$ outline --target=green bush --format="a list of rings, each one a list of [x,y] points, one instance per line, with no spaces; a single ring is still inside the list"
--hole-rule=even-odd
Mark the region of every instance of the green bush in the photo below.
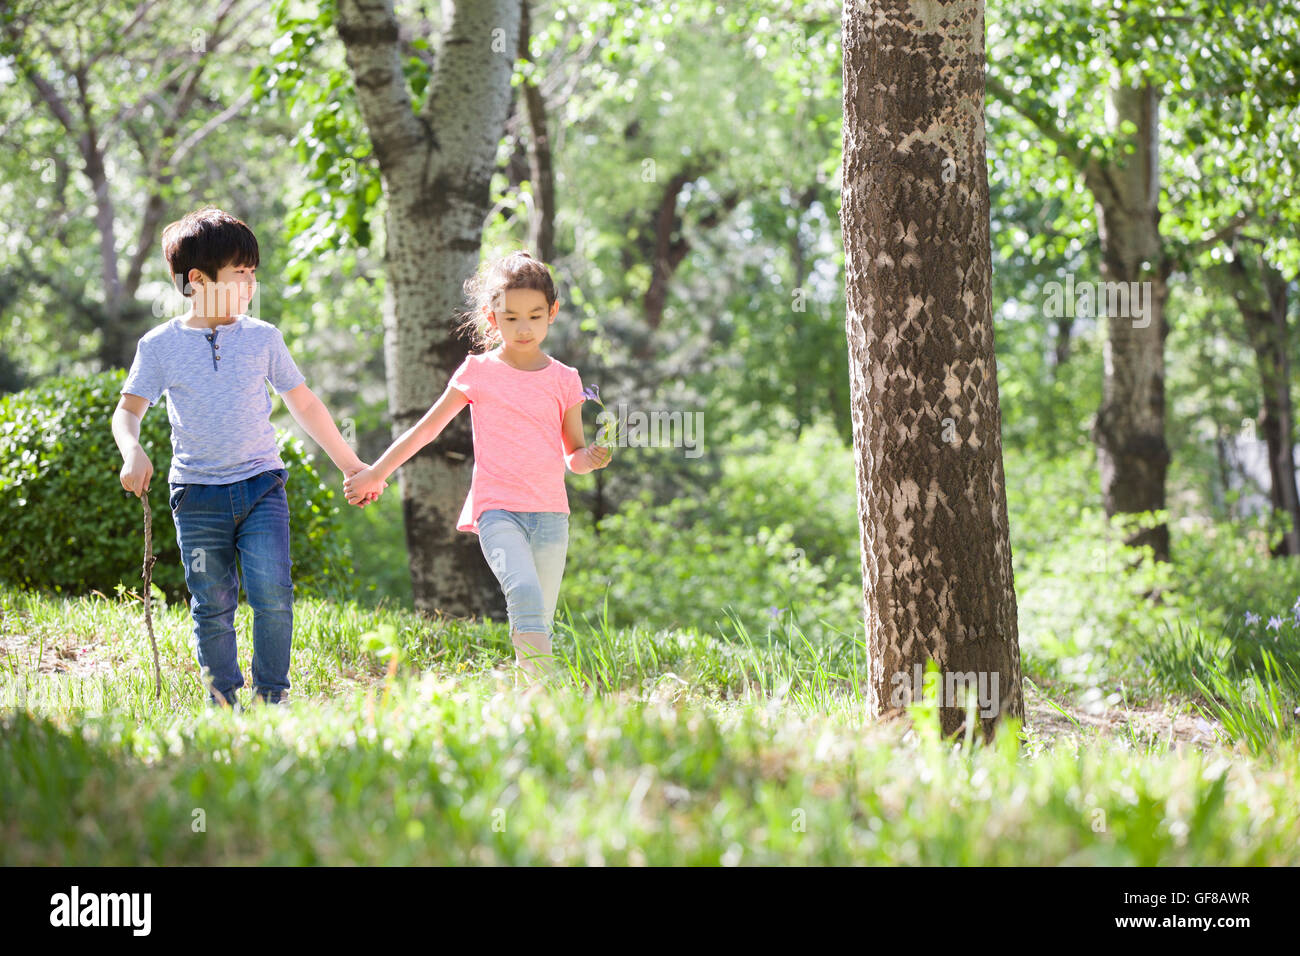
[[[389,490],[373,503],[364,508],[346,507],[342,509],[340,519],[342,536],[348,542],[352,569],[347,596],[372,606],[384,601],[402,607],[412,607],[413,593],[407,553],[400,489],[394,481]]]
[[[561,598],[576,618],[601,615],[607,588],[610,626],[693,627],[734,638],[737,630],[724,609],[729,607],[750,634],[782,633],[793,615],[805,635],[823,640],[862,631],[862,587],[853,456],[827,424],[806,427],[795,442],[750,435],[753,444],[731,446],[722,456],[722,478],[701,497],[680,497],[657,506],[646,491],[603,519],[597,532],[583,514],[571,518],[569,552]]]
[[[98,590],[110,594],[118,584],[139,588],[143,546],[143,516],[140,501],[123,490],[118,477],[122,460],[111,433],[111,420],[126,374],[121,370],[91,376],[54,378],[0,400],[0,578],[26,587],[78,594]],[[326,590],[346,573],[346,552],[337,530],[338,512],[333,491],[325,485],[301,441],[282,430],[278,436],[279,452],[290,474],[287,488],[291,517],[291,541],[295,585],[307,592]],[[152,578],[171,599],[185,597],[183,569],[168,503],[167,475],[171,464],[170,428],[163,403],[143,416],[140,439],[155,469],[149,495],[156,562]]]

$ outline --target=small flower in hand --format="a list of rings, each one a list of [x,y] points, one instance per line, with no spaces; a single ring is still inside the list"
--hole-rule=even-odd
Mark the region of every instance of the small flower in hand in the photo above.
[[[595,446],[608,448],[619,444],[622,422],[615,417],[612,422],[608,421],[601,425],[594,443]],[[595,400],[603,411],[608,411],[599,397],[599,387],[593,383],[582,390],[582,397],[586,400]],[[594,467],[603,467],[602,464]]]

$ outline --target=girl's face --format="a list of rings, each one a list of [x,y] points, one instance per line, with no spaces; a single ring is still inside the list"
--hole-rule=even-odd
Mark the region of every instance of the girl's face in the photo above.
[[[520,351],[530,351],[538,347],[545,337],[558,312],[558,300],[548,308],[545,295],[538,290],[528,289],[513,289],[505,292],[499,300],[500,304],[498,311],[489,313],[489,320],[500,332],[506,347]]]

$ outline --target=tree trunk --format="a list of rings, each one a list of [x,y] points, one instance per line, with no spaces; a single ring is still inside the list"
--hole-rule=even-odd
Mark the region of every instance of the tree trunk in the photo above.
[[[489,209],[489,183],[510,103],[510,83],[520,24],[519,0],[445,4],[450,15],[425,104],[417,115],[412,107],[399,56],[398,24],[390,1],[340,0],[336,22],[381,172],[387,200],[386,231],[385,359],[394,436],[412,426],[434,403],[466,353],[465,342],[453,336],[455,312],[462,307],[462,283],[478,266],[483,221]],[[466,412],[401,469],[401,492],[415,607],[424,611],[438,609],[453,615],[505,616],[504,599],[474,537],[454,530],[470,483],[472,447],[470,416]]]
[[[1294,418],[1291,391],[1290,349],[1287,315],[1287,283],[1284,277],[1256,252],[1238,246],[1228,269],[1233,281],[1233,293],[1255,356],[1261,391],[1260,428],[1267,444],[1270,476],[1270,496],[1273,509],[1290,516],[1291,529],[1272,550],[1273,556],[1300,555],[1300,501],[1297,496],[1296,471],[1294,461]]]
[[[1143,313],[1132,307],[1107,316],[1104,355],[1103,398],[1091,433],[1097,448],[1104,508],[1108,517],[1165,509],[1165,482],[1170,456],[1165,434],[1164,350],[1167,328],[1164,312],[1170,266],[1159,231],[1158,98],[1150,85],[1137,88],[1113,87],[1109,94],[1108,124],[1120,147],[1132,145],[1134,152],[1117,164],[1095,164],[1085,174],[1095,200],[1102,257],[1101,273],[1105,283],[1123,283],[1124,290],[1150,290]],[[1168,525],[1161,523],[1151,528],[1131,531],[1124,540],[1131,546],[1150,545],[1156,561],[1170,560]],[[1133,123],[1134,133],[1123,133],[1124,123]]]
[[[546,107],[539,85],[526,77],[521,83],[529,133],[529,146],[528,153],[532,194],[534,203],[529,222],[529,241],[532,253],[545,263],[551,261],[555,254],[554,225],[556,206],[553,162]],[[524,0],[522,7],[523,22],[519,34],[519,58],[532,63],[529,45],[531,30],[531,0]]]
[[[1054,379],[1059,379],[1062,367],[1068,362],[1070,356],[1073,318],[1069,316],[1062,316],[1057,320],[1055,341],[1053,375]]]
[[[1233,512],[1228,497],[1231,490],[1231,469],[1228,459],[1227,446],[1229,433],[1221,427],[1219,432],[1215,437],[1216,458],[1219,470],[1219,482],[1217,486],[1211,481],[1212,488],[1221,487],[1222,491],[1221,501],[1217,495],[1214,499],[1215,506],[1220,508],[1224,519],[1232,520]]]
[[[957,689],[966,681],[979,699],[978,724],[987,738],[1002,715],[1023,719],[1020,660],[1002,458],[991,301],[991,267],[984,117],[984,5],[982,0],[962,0],[941,6],[882,0],[865,9],[846,3],[843,21],[845,143],[841,217],[846,253],[847,316],[868,662],[868,708],[873,715],[883,715],[914,699],[925,661],[933,658],[942,673],[939,715],[943,732],[952,733],[966,724]]]

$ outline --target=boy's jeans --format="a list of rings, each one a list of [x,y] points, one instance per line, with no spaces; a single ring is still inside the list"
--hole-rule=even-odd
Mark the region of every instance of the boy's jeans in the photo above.
[[[238,663],[234,620],[239,592],[238,559],[249,604],[254,610],[252,674],[255,694],[273,703],[288,697],[293,591],[289,542],[289,514],[285,489],[288,472],[277,468],[228,485],[179,484],[171,486],[170,504],[176,528],[191,605],[199,667],[211,674],[210,698],[214,689],[233,701],[235,691],[245,685]]]
[[[566,560],[568,537],[568,512],[514,512],[503,509],[488,509],[481,513],[477,521],[480,546],[506,597],[509,620],[513,631],[551,634],[553,619]]]

